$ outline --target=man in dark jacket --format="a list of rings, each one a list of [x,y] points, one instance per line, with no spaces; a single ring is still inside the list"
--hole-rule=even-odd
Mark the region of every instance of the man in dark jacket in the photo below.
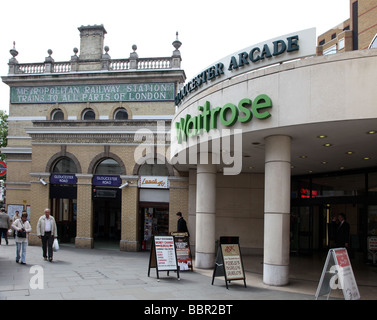
[[[350,233],[350,226],[346,221],[346,219],[345,214],[341,213],[338,216],[338,220],[337,222],[333,220],[333,226],[335,245],[337,248],[346,247],[344,248],[349,248]]]
[[[176,214],[178,218],[177,225],[177,232],[187,232],[188,234],[188,230],[186,222],[182,216],[182,214],[181,212],[177,212],[177,214]]]
[[[3,236],[5,239],[7,246],[8,244],[8,240],[7,235],[8,229],[11,227],[10,218],[7,213],[6,213],[4,208],[1,208],[0,213],[0,245],[1,243],[1,237]]]

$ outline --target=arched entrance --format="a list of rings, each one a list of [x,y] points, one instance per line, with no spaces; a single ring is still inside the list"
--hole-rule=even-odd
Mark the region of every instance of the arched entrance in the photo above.
[[[111,158],[105,158],[98,162],[97,166],[95,167],[92,184],[93,186],[93,228],[94,248],[119,248],[119,242],[121,238],[121,191],[119,188],[121,181],[120,175],[122,172],[121,167],[117,161]]]
[[[78,172],[77,167],[74,161],[67,157],[59,157],[52,166],[50,181],[50,198],[52,215],[55,217],[57,224],[59,239],[61,243],[74,243],[76,235],[77,213],[77,179],[75,174]]]

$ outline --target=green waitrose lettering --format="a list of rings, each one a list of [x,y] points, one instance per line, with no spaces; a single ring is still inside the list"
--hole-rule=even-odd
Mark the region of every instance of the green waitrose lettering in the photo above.
[[[261,94],[254,99],[253,103],[251,99],[245,98],[240,100],[237,106],[231,103],[227,103],[222,107],[216,107],[211,109],[209,101],[206,101],[204,105],[197,108],[201,113],[194,117],[189,114],[175,123],[177,135],[176,137],[179,144],[187,140],[187,137],[193,137],[201,134],[204,130],[208,132],[213,129],[217,129],[218,120],[226,127],[231,127],[237,122],[246,123],[251,121],[254,115],[259,120],[267,119],[272,115],[265,109],[272,108],[272,100],[265,94]]]

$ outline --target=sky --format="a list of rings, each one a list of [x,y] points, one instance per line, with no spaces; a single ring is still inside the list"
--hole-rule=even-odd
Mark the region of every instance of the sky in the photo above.
[[[29,0],[2,1],[0,5],[0,24],[2,32],[0,39],[0,76],[8,76],[8,63],[11,56],[9,50],[13,48],[13,41],[19,54],[16,58],[19,63],[31,63],[44,62],[48,48],[53,51],[52,56],[56,62],[69,61],[75,47],[80,48],[80,39],[78,27],[85,25],[103,24],[106,30],[105,43],[110,49],[108,53],[114,59],[129,58],[134,43],[138,47],[137,52],[140,58],[171,56],[174,50],[172,43],[176,38],[176,31],[182,44],[180,50],[182,58],[181,68],[185,70],[187,81],[213,63],[235,52],[258,43],[283,35],[313,27],[317,28],[318,36],[349,18],[349,0],[271,0],[267,1],[249,0],[218,1],[214,0],[142,0],[138,1],[122,0],[67,0],[63,1]],[[0,110],[5,110],[9,115],[9,87],[0,81]]]

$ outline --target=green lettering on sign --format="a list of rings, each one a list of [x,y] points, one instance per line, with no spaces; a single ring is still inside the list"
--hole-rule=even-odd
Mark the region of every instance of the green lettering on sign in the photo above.
[[[208,132],[212,129],[217,129],[217,124],[219,119],[223,126],[227,127],[231,127],[238,121],[242,123],[250,122],[254,115],[257,119],[264,120],[272,116],[267,109],[272,108],[272,101],[269,96],[265,94],[261,94],[255,98],[254,102],[250,99],[246,98],[239,101],[238,107],[232,103],[228,103],[221,107],[210,108],[210,102],[206,101],[204,106],[199,106],[198,109],[201,113],[194,117],[188,114],[175,123],[176,131],[176,136],[178,144],[180,144],[184,141],[186,141],[188,137],[193,137],[201,134],[204,130]]]

